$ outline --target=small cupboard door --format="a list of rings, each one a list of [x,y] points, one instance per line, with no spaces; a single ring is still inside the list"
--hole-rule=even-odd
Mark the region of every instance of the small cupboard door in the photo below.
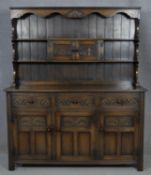
[[[89,112],[58,112],[56,116],[56,125],[57,131],[56,136],[57,160],[74,161],[86,161],[94,159],[95,153],[96,155],[95,148],[95,141],[96,143],[95,136],[95,128],[93,120],[93,114]]]
[[[137,132],[138,134],[137,127],[137,118],[138,116],[136,112],[129,111],[131,112],[105,112],[101,115],[99,124],[100,140],[100,152],[102,156],[102,159],[107,160],[134,160],[136,159],[137,149]]]
[[[50,114],[46,113],[37,113],[33,112],[35,113],[17,113],[17,115],[15,115],[14,132],[14,140],[15,154],[17,159],[34,159],[36,160],[41,159],[39,160],[46,159],[51,159],[51,132],[49,132],[49,127],[51,124],[51,118]]]

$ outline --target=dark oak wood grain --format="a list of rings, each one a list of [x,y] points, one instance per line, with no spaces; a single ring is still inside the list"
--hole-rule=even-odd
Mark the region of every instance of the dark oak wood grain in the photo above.
[[[12,34],[13,62],[13,82],[11,87],[6,89],[8,110],[8,130],[9,170],[15,170],[15,164],[48,165],[125,165],[136,166],[138,170],[143,170],[143,138],[144,116],[144,95],[145,89],[140,86],[138,82],[139,32],[140,8],[120,7],[116,8],[108,7],[51,7],[45,8],[26,7],[22,8],[11,8]]]

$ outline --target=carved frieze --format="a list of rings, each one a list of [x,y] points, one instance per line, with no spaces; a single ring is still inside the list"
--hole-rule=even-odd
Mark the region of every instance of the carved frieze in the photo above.
[[[45,17],[49,16],[55,13],[58,13],[69,18],[81,18],[94,13],[97,13],[103,16],[107,17],[111,17],[119,13],[122,13],[126,15],[131,18],[135,18],[140,19],[140,14],[139,9],[135,9],[117,8],[89,8],[71,8],[64,7],[66,8],[60,8],[62,9],[55,7],[57,8],[52,7],[54,8],[26,8],[22,9],[17,8],[15,9],[11,9],[11,19],[23,17],[22,16],[33,14],[38,16]]]
[[[25,117],[20,116],[18,122],[18,124],[19,130],[24,131],[42,131],[46,130],[46,119],[44,117],[38,116],[23,116]]]
[[[93,101],[91,97],[88,97],[84,96],[86,97],[75,96],[71,96],[69,97],[61,97],[57,98],[57,106],[60,107],[91,107],[93,105]]]
[[[89,127],[90,122],[90,118],[88,117],[75,117],[69,116],[71,117],[62,117],[61,124],[62,127],[65,128],[77,128],[82,127],[86,128]]]
[[[18,96],[14,96],[13,103],[13,107],[35,107],[33,106],[38,107],[38,106],[41,107],[45,107],[43,108],[49,107],[49,105],[50,103],[48,98],[44,96],[38,96],[28,95],[24,96],[20,95]]]
[[[114,128],[121,127],[130,127],[134,126],[134,121],[133,117],[126,116],[118,117],[120,116],[116,117],[117,116],[113,117],[107,117],[109,116],[105,117],[105,127],[116,127]]]
[[[101,103],[103,106],[137,106],[138,104],[138,102],[136,98],[123,96],[118,96],[120,97],[108,97],[103,99]]]
[[[65,14],[66,17],[73,18],[81,18],[85,16],[85,13],[78,9],[74,9],[70,11]]]

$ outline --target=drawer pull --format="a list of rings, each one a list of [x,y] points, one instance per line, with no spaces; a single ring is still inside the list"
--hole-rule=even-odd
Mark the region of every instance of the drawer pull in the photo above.
[[[54,133],[56,129],[52,126],[51,127],[47,127],[47,132],[51,132]]]
[[[34,100],[31,99],[29,100],[28,101],[29,104],[34,104]]]
[[[124,100],[120,99],[117,99],[116,102],[118,105],[124,105]]]
[[[72,101],[72,104],[79,104],[79,102],[77,101]]]

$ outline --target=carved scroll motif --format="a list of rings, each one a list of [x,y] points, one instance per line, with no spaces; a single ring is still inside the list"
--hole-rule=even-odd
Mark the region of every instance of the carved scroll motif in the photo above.
[[[110,8],[65,8],[59,8],[55,7],[57,8],[31,8],[15,9],[11,9],[11,19],[23,17],[22,16],[33,14],[38,16],[45,17],[50,16],[50,15],[58,13],[59,14],[69,18],[81,18],[94,13],[97,13],[105,17],[111,17],[119,13],[122,13],[126,15],[131,18],[135,18],[139,19],[140,18],[140,14],[139,9],[134,9]]]
[[[19,123],[18,127],[19,125],[19,130],[24,131],[44,131],[46,128],[46,121],[44,117],[38,117],[40,116],[36,117],[28,116],[26,118],[26,116],[24,117],[20,117],[19,119]]]
[[[72,10],[66,13],[65,16],[71,18],[81,18],[85,16],[85,14],[81,11],[79,9],[76,9]]]
[[[129,97],[125,97],[121,96],[122,97],[112,97],[104,98],[102,101],[102,105],[105,106],[134,106],[138,105],[138,103],[137,99]]]
[[[90,122],[89,117],[63,117],[61,122],[61,126],[65,128],[69,128],[67,127],[72,128],[85,127],[83,128],[88,127],[89,127]]]
[[[49,104],[49,99],[45,98],[47,97],[29,96],[24,97],[20,96],[16,96],[14,99],[13,104],[14,107],[26,107],[35,106],[48,107],[50,103]]]
[[[105,126],[108,127],[132,127],[134,124],[133,118],[131,117],[125,116],[123,117],[106,117],[105,120]]]
[[[76,97],[77,96],[73,97],[75,96],[71,97],[59,98],[57,100],[57,106],[60,107],[67,107],[72,106],[76,107],[74,106],[88,107],[93,105],[93,102],[91,98],[82,97],[84,98]]]

